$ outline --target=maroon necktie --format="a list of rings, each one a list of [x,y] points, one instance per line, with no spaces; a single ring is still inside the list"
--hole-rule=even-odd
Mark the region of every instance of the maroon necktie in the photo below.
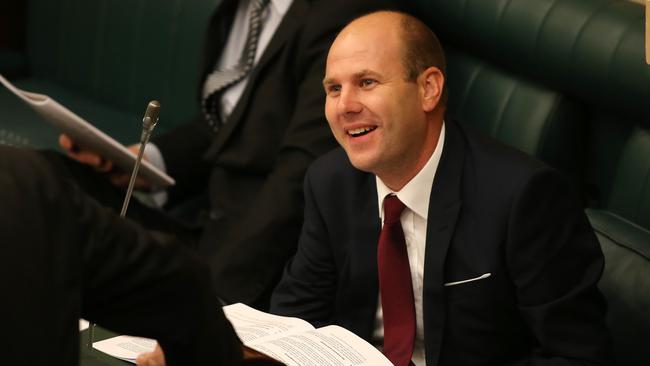
[[[384,327],[384,340],[383,353],[395,366],[409,366],[413,351],[416,329],[415,310],[411,276],[409,263],[405,240],[400,220],[400,216],[405,206],[395,195],[389,195],[384,198],[384,223],[379,240],[378,249],[378,264],[379,280]]]

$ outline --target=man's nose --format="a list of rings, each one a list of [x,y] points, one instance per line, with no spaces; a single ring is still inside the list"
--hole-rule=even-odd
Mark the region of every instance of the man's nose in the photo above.
[[[349,88],[341,91],[338,105],[339,113],[344,116],[350,116],[355,115],[361,112],[363,106],[359,98],[358,92],[353,89]]]

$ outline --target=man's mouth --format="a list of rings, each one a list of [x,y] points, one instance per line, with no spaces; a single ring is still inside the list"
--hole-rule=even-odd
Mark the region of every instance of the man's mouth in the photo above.
[[[369,126],[365,127],[362,127],[348,130],[347,132],[350,136],[355,137],[363,136],[364,135],[376,129],[376,126]]]

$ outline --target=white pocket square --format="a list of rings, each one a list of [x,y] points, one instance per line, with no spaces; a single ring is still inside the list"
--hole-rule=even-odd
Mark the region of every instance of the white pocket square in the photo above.
[[[463,280],[459,281],[452,282],[446,283],[443,285],[446,287],[462,284],[475,281],[480,280],[487,278],[491,276],[491,273],[486,273],[482,275],[477,277]]]

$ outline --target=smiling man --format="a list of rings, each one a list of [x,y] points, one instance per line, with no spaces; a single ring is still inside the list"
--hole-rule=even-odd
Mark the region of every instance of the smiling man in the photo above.
[[[419,172],[429,159],[435,149],[442,126],[443,103],[438,103],[443,87],[443,62],[442,50],[438,47],[431,49],[429,57],[441,67],[430,67],[420,75],[417,71],[404,70],[411,52],[404,50],[401,58],[396,60],[384,47],[371,47],[385,43],[394,43],[397,48],[401,41],[399,33],[387,34],[369,31],[363,26],[346,28],[339,36],[329,52],[327,74],[324,84],[327,93],[326,106],[326,115],[334,135],[347,154],[353,166],[361,170],[374,173],[393,190],[399,190]],[[419,109],[432,113],[432,123],[420,123]],[[365,18],[358,21],[362,24],[373,19]],[[413,86],[421,83],[422,89]],[[361,47],[357,47],[361,38]],[[414,69],[418,67],[409,65]]]
[[[305,179],[305,217],[298,252],[288,265],[272,299],[271,312],[300,317],[317,325],[340,324],[382,348],[385,355],[396,365],[600,365],[609,363],[609,336],[604,323],[605,303],[596,286],[603,268],[602,253],[579,204],[563,177],[547,166],[443,117],[446,104],[444,55],[436,37],[423,23],[405,14],[380,11],[357,19],[343,29],[329,50],[324,83],[326,95],[325,113],[332,131],[341,147],[313,163]]]

